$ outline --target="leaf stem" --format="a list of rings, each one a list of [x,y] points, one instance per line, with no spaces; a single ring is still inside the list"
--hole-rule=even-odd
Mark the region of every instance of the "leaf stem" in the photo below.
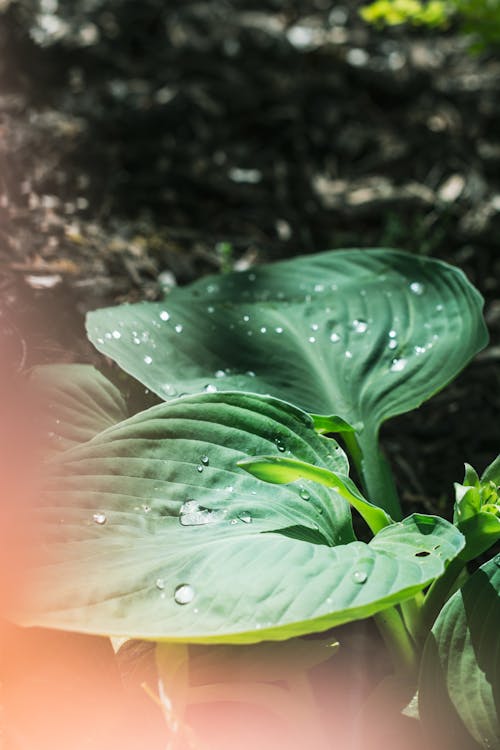
[[[383,509],[396,521],[401,520],[403,515],[394,479],[388,463],[379,446],[378,435],[364,430],[356,437],[358,449],[362,457],[359,471],[364,491],[370,501]]]
[[[452,588],[458,577],[465,567],[466,561],[460,556],[450,562],[443,574],[432,583],[425,597],[420,613],[417,635],[418,641],[423,642],[432,628],[437,617],[449,596]]]
[[[396,608],[392,607],[379,612],[374,616],[374,620],[377,626],[392,659],[396,673],[408,679],[415,680],[418,667],[418,660],[416,650],[412,640],[405,626],[403,619]]]

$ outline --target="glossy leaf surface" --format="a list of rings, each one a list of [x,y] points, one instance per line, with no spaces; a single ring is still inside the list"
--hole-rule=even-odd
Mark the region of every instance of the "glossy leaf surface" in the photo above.
[[[449,700],[459,719],[482,748],[497,748],[500,744],[499,708],[500,704],[500,649],[498,636],[500,621],[500,556],[497,556],[474,573],[461,590],[455,593],[444,607],[434,626],[425,648],[419,693],[422,719],[428,723],[448,720],[443,715],[436,717],[442,705],[442,696]]]
[[[481,313],[482,299],[460,271],[441,262],[388,250],[352,250],[322,253],[255,268],[248,272],[209,277],[184,288],[174,289],[163,302],[119,306],[93,312],[88,316],[88,333],[95,346],[164,399],[183,392],[210,390],[247,390],[275,395],[317,414],[336,414],[350,424],[379,424],[385,419],[415,407],[451,380],[465,364],[487,341]]]
[[[238,467],[236,462],[255,453],[286,455],[344,474],[348,471],[345,456],[337,445],[316,433],[310,416],[286,403],[245,393],[195,395],[157,406],[110,429],[54,461],[43,504],[37,511],[36,530],[46,544],[45,556],[29,577],[30,587],[25,609],[19,616],[22,623],[122,636],[183,641],[239,643],[273,639],[280,640],[367,616],[416,593],[438,575],[463,546],[463,537],[447,521],[418,515],[384,529],[368,544],[354,541],[348,504],[335,493],[310,481],[278,487],[261,482]]]
[[[125,403],[119,391],[100,372],[91,365],[67,364],[37,366],[30,372],[30,383],[46,417],[45,424],[49,439],[48,451],[58,453],[89,440],[107,428],[125,419],[128,415]]]

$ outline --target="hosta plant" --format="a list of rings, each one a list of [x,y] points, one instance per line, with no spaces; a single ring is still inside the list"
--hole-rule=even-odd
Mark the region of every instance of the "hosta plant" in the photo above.
[[[149,653],[156,642],[157,696],[169,724],[171,747],[214,747],[188,716],[195,702],[246,700],[285,716],[283,684],[294,696],[297,748],[309,737],[321,749],[335,746],[319,720],[308,724],[304,716],[316,701],[310,678],[315,666],[331,658],[337,627],[372,617],[393,663],[393,684],[405,685],[399,702],[410,702],[431,743],[436,729],[435,712],[443,704],[463,746],[498,747],[500,739],[497,715],[500,655],[495,639],[499,624],[500,569],[493,558],[470,576],[467,566],[500,538],[499,461],[494,462],[481,477],[468,466],[463,485],[457,485],[453,522],[427,513],[404,514],[378,435],[383,421],[414,408],[445,386],[487,342],[480,296],[459,270],[435,260],[378,249],[328,252],[204,279],[187,287],[173,289],[161,300],[98,310],[88,315],[88,335],[94,346],[159,397],[159,404],[130,416],[119,390],[89,365],[63,365],[35,368],[30,378],[46,404],[51,436],[42,498],[36,506],[30,532],[36,549],[26,594],[15,616],[20,624],[124,639]],[[245,747],[244,736],[232,737],[229,746]]]

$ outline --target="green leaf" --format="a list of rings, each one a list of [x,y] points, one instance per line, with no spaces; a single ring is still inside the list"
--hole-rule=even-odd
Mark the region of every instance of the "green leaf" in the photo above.
[[[45,427],[49,436],[48,449],[50,453],[57,453],[89,440],[98,433],[127,418],[128,412],[124,401],[118,390],[98,371],[93,366],[76,364],[39,365],[30,372],[30,382],[41,407],[45,413]]]
[[[431,726],[436,722],[436,713],[440,713],[439,720],[448,726],[447,719],[441,712],[442,700],[449,701],[460,720],[482,748],[496,748],[500,746],[499,708],[500,704],[500,649],[498,635],[500,619],[500,555],[482,566],[446,604],[436,622],[426,644],[422,665],[419,693],[420,714],[424,721]]]
[[[131,418],[54,460],[46,492],[36,511],[32,533],[45,543],[43,558],[26,578],[30,585],[23,610],[17,614],[23,624],[157,640],[240,643],[285,639],[370,615],[415,594],[443,572],[446,563],[460,551],[464,539],[447,521],[417,515],[383,530],[368,544],[354,541],[348,504],[337,494],[310,481],[279,487],[261,482],[239,468],[237,462],[255,453],[282,454],[343,474],[348,471],[345,456],[337,445],[317,434],[307,414],[284,402],[245,393],[193,395],[160,405]]]
[[[357,429],[364,462],[365,483],[373,500],[383,506],[386,482],[377,447],[378,426],[388,418],[415,408],[449,382],[488,340],[481,312],[483,300],[459,270],[436,260],[383,249],[326,252],[262,266],[247,272],[208,277],[185,288],[174,289],[162,302],[119,306],[90,313],[87,322],[88,336],[96,347],[165,400],[177,394],[216,390],[240,390],[274,395],[315,414],[334,414]],[[395,505],[386,508],[394,517],[398,514]]]
[[[493,482],[497,487],[500,486],[500,455],[498,455],[494,461],[485,469],[481,478],[481,482]]]
[[[332,415],[330,416],[311,414],[311,418],[313,419],[315,430],[321,434],[334,433],[340,434],[341,433],[351,433],[356,431],[356,427],[349,424],[340,417]]]
[[[456,501],[454,508],[454,523],[466,538],[466,549],[462,556],[466,560],[470,560],[480,555],[490,548],[500,537],[500,497],[498,489],[499,469],[500,463],[497,458],[485,471],[480,480],[477,473],[470,465],[466,464],[466,471],[463,485],[455,484]]]
[[[386,512],[365,499],[351,479],[347,476],[294,459],[271,456],[258,456],[238,462],[240,466],[253,475],[264,481],[277,484],[286,484],[299,479],[308,479],[328,487],[332,487],[358,511],[374,534],[393,522]]]

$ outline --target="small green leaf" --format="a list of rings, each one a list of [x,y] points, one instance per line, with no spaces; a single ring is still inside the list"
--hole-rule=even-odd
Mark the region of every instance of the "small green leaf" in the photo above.
[[[312,414],[310,415],[313,420],[315,430],[321,434],[354,432],[357,430],[361,429],[362,425],[353,426],[349,424],[342,418],[335,415],[327,416]]]
[[[498,455],[494,461],[485,469],[481,478],[481,482],[492,482],[498,487],[500,484],[500,455]]]
[[[496,465],[498,458],[485,472],[480,480],[476,471],[466,463],[466,472],[463,485],[455,484],[455,490],[456,500],[454,508],[454,523],[466,537],[467,542],[465,551],[463,555],[465,560],[470,560],[482,554],[494,544],[500,537],[500,496],[498,489],[497,482],[486,477],[493,476],[498,479]]]
[[[332,487],[359,512],[371,530],[375,534],[383,528],[393,522],[386,512],[365,499],[351,479],[346,475],[329,471],[323,468],[311,465],[295,459],[272,456],[261,456],[240,461],[239,465],[254,476],[264,481],[277,484],[285,484],[293,482],[298,479],[308,479],[328,487]]]
[[[499,711],[500,707],[500,652],[498,634],[500,619],[500,555],[482,566],[446,604],[436,622],[426,644],[423,658],[419,692],[420,714],[425,723],[431,726],[436,723],[436,713],[448,728],[448,717],[442,713],[443,702],[449,702],[459,718],[454,720],[455,728],[461,722],[480,746],[488,749],[500,747]]]

